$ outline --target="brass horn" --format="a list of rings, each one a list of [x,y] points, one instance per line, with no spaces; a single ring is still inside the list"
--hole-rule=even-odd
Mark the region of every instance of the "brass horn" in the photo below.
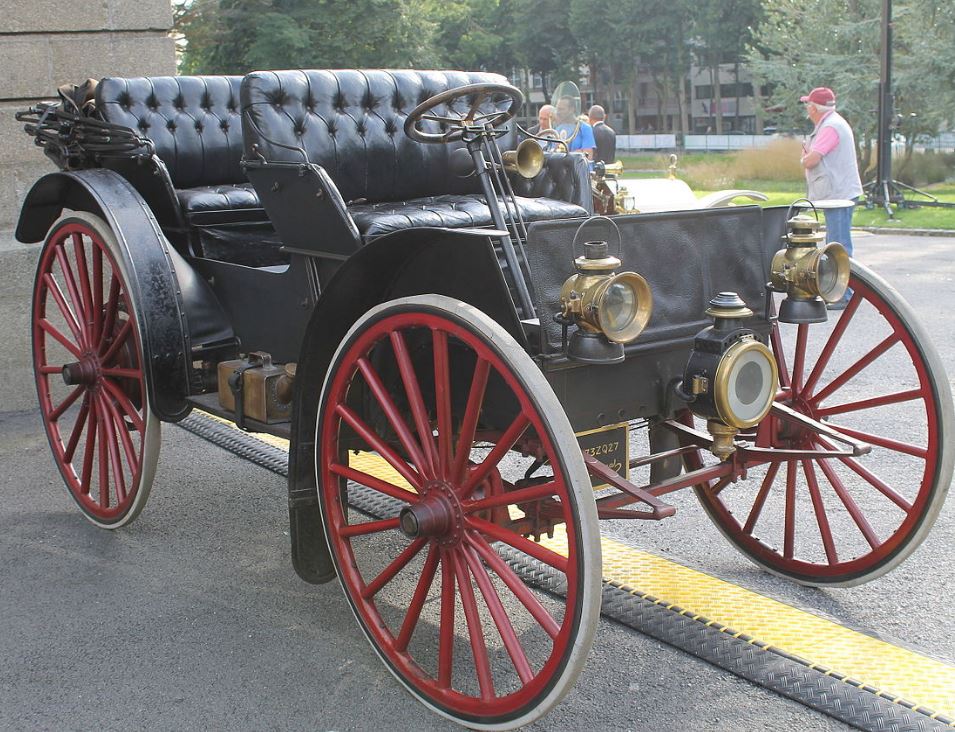
[[[515,150],[503,152],[503,159],[505,170],[516,173],[526,178],[534,178],[539,174],[544,164],[544,154],[540,145],[533,140],[528,139],[521,142]]]

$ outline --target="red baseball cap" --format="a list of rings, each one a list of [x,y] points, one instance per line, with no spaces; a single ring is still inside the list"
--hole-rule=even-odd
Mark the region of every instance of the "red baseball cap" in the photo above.
[[[811,102],[823,106],[834,106],[836,99],[835,93],[830,88],[824,87],[816,87],[807,95],[800,97],[800,102]]]

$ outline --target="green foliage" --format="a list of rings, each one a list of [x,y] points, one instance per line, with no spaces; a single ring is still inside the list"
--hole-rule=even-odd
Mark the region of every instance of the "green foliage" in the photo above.
[[[881,0],[764,0],[765,18],[757,30],[749,55],[749,64],[758,80],[769,84],[774,90],[769,103],[781,110],[777,116],[781,127],[809,129],[798,97],[815,86],[829,86],[837,92],[838,107],[854,127],[859,142],[864,145],[876,137],[881,45]],[[948,0],[896,0],[893,9],[893,71],[896,112],[902,116],[898,130],[911,145],[919,134],[936,132],[942,122],[955,120],[955,3]]]
[[[436,60],[429,44],[435,26],[423,16],[424,0],[193,0],[177,10],[176,28],[187,40],[180,67],[183,73],[244,73],[253,69],[328,67],[333,68],[390,66],[399,67],[427,64]]]

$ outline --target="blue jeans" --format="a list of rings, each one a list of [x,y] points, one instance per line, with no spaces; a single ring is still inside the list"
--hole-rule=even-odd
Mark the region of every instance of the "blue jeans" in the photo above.
[[[837,242],[843,245],[846,249],[851,258],[853,254],[853,247],[851,239],[851,223],[854,210],[854,206],[839,208],[825,209],[825,215],[827,235],[826,240],[827,244]]]

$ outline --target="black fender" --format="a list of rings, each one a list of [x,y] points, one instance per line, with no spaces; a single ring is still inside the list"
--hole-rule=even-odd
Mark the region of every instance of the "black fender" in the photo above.
[[[336,577],[324,534],[318,502],[314,456],[317,409],[326,373],[337,348],[353,324],[373,306],[392,299],[419,294],[441,294],[458,299],[482,310],[501,325],[522,344],[526,341],[487,230],[419,228],[401,231],[376,239],[345,261],[324,289],[306,328],[297,366],[289,458],[288,489],[293,567],[302,579],[314,583],[326,582]]]
[[[110,227],[120,245],[124,268],[130,279],[129,286],[135,290],[134,299],[142,310],[140,321],[143,332],[144,361],[147,368],[147,386],[153,411],[163,421],[179,421],[189,414],[190,406],[186,399],[190,391],[191,343],[224,340],[231,337],[232,330],[209,286],[168,242],[148,205],[131,184],[119,174],[104,168],[52,173],[38,180],[25,199],[16,231],[16,238],[23,243],[41,242],[64,209],[88,211],[102,217]]]

